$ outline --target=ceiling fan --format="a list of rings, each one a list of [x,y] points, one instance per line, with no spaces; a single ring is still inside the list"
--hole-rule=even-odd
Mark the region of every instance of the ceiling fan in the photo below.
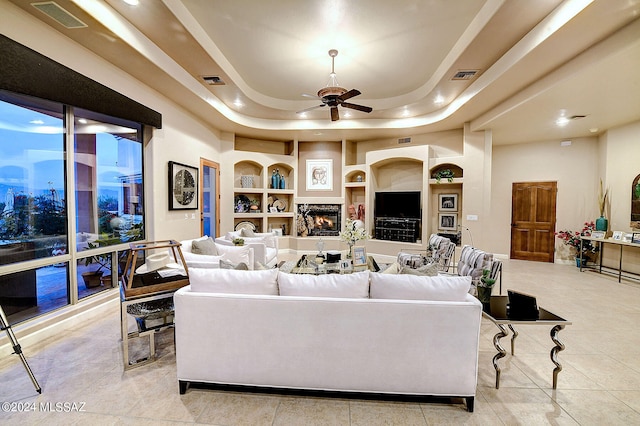
[[[334,68],[334,61],[339,51],[332,49],[327,52],[332,59],[332,67],[328,84],[317,92],[317,98],[321,100],[322,104],[296,112],[303,113],[320,107],[329,106],[330,110],[331,120],[335,121],[339,120],[338,106],[340,106],[368,113],[372,111],[371,107],[345,102],[346,100],[361,94],[360,90],[354,89],[348,91],[344,88],[338,85]],[[316,98],[316,96],[302,94],[304,96]]]

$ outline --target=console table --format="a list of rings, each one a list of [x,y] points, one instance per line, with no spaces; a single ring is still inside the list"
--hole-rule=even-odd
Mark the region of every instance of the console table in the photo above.
[[[553,371],[553,389],[557,389],[557,379],[558,373],[563,369],[557,358],[557,353],[565,349],[564,345],[558,338],[558,333],[568,325],[572,323],[563,318],[544,309],[539,308],[539,318],[536,320],[512,320],[507,317],[507,305],[509,301],[508,296],[491,296],[490,303],[490,309],[487,311],[483,311],[483,316],[491,321],[501,330],[494,336],[493,341],[494,346],[498,352],[493,359],[493,365],[496,372],[496,389],[499,389],[501,371],[497,361],[506,356],[506,352],[500,344],[500,339],[508,336],[507,326],[512,331],[511,345],[511,355],[515,355],[515,340],[518,334],[513,325],[536,325],[551,326],[550,336],[555,346],[551,349],[550,354],[551,361],[556,365]]]
[[[619,240],[614,240],[610,238],[606,239],[602,238],[596,238],[589,236],[581,236],[581,243],[580,252],[582,252],[582,246],[584,241],[588,241],[598,243],[599,251],[599,265],[598,269],[600,273],[602,273],[603,265],[602,265],[604,246],[608,244],[619,247],[619,262],[617,270],[618,282],[620,282],[623,275],[622,265],[623,251],[623,247],[630,247],[640,249],[640,244],[633,243]],[[625,278],[640,279],[639,275],[628,272],[626,273],[631,275],[624,275]],[[582,262],[580,262],[580,272],[583,269]],[[616,268],[604,267],[615,270]],[[595,269],[594,267],[589,269]]]

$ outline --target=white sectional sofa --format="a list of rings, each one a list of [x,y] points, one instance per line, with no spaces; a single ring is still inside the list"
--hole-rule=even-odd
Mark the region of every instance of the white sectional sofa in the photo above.
[[[226,260],[234,264],[243,263],[247,264],[248,269],[252,269],[271,268],[276,266],[278,259],[277,257],[279,248],[277,236],[271,233],[255,233],[253,237],[242,237],[245,243],[243,246],[235,246],[232,241],[234,237],[229,234],[222,238],[212,239],[215,245],[215,252],[211,254],[204,254],[196,253],[193,247],[193,242],[201,242],[210,238],[209,236],[205,236],[191,240],[187,240],[181,241],[181,249],[186,262],[189,267],[206,268],[219,268],[221,259]]]
[[[482,304],[469,293],[470,277],[433,277],[362,272],[342,275],[335,274],[318,276],[288,274],[275,269],[252,271],[190,268],[190,285],[175,292],[175,337],[178,381],[181,393],[185,393],[190,383],[355,393],[463,397],[468,410],[472,411],[476,391],[479,340]]]

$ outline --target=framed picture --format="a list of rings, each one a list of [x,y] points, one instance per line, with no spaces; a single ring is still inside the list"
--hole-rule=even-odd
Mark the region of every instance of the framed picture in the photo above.
[[[333,159],[310,159],[306,161],[306,191],[333,191]]]
[[[635,244],[640,244],[640,233],[636,232],[634,232],[633,234],[632,232],[632,237],[631,242]]]
[[[351,255],[352,255],[353,266],[360,266],[367,265],[367,259],[366,250],[364,246],[353,246]]]
[[[458,194],[439,194],[439,211],[452,212],[457,212],[458,208]]]
[[[194,167],[171,161],[168,162],[168,190],[169,210],[189,210],[198,208],[198,199],[199,195],[198,188],[198,169]]]
[[[613,240],[622,241],[624,237],[624,232],[622,231],[614,231],[612,237]]]
[[[439,213],[438,220],[439,218],[438,228],[442,230],[457,230],[457,213]]]
[[[604,239],[606,234],[606,232],[604,231],[592,231],[591,236],[593,238],[600,239]]]

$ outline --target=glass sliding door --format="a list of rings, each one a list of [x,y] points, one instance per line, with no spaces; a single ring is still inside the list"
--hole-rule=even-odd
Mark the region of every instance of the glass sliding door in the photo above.
[[[0,90],[0,303],[11,322],[27,319],[69,304],[67,254],[68,244],[65,175],[65,141],[64,108],[60,105]],[[37,268],[29,267],[34,259],[52,258],[51,265]],[[61,256],[61,261],[53,263],[53,256]]]

